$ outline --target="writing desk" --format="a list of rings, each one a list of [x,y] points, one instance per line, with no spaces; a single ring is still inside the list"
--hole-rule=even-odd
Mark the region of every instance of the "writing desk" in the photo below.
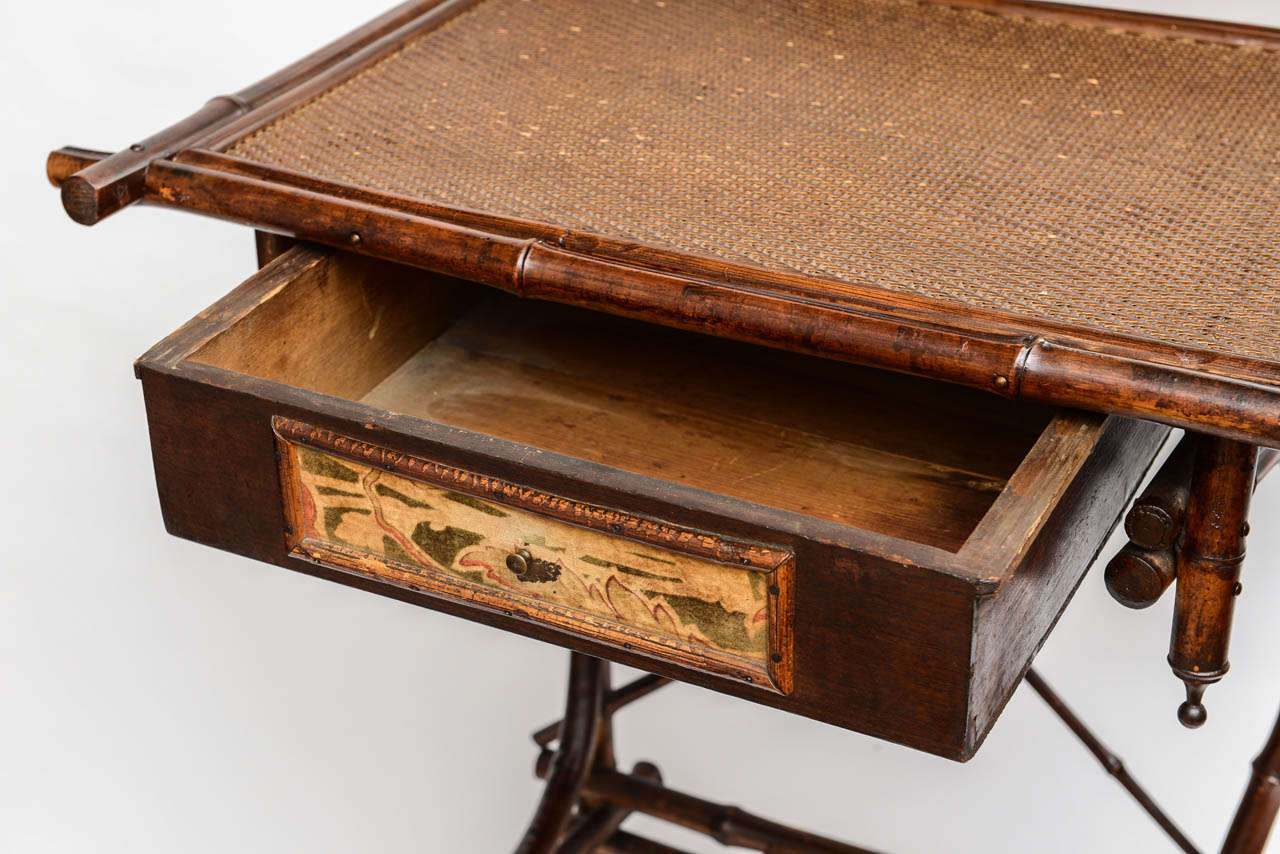
[[[139,359],[164,520],[174,534],[574,649],[566,721],[540,734],[549,786],[520,850],[654,850],[617,828],[630,810],[648,811],[760,850],[853,850],[670,792],[650,766],[617,772],[608,736],[610,712],[671,677],[960,760],[973,756],[1174,427],[1189,433],[1126,518],[1131,544],[1108,565],[1108,587],[1125,605],[1148,605],[1177,579],[1170,665],[1187,686],[1183,723],[1204,722],[1203,689],[1223,677],[1251,493],[1280,436],[1276,276],[1280,35],[1269,30],[1043,4],[994,2],[613,3],[409,2],[294,65],[114,155],[62,148],[47,163],[70,216],[87,225],[139,201],[232,219],[257,228],[261,271]],[[1258,850],[1275,813],[1279,746],[1265,750],[1226,850]],[[648,669],[654,678],[609,691],[605,659]]]

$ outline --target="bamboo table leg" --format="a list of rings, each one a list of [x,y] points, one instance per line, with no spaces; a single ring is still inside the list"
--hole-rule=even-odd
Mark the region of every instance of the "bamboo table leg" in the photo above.
[[[602,716],[602,703],[606,669],[603,661],[573,651],[570,656],[569,689],[558,748],[551,763],[546,786],[532,821],[516,850],[517,854],[550,854],[555,851],[577,804],[582,786],[593,766]]]
[[[1238,808],[1222,849],[1223,854],[1257,854],[1262,851],[1280,807],[1280,717],[1278,717],[1269,739],[1261,752],[1254,761],[1252,775]]]
[[[1222,848],[1223,854],[1255,854],[1262,851],[1280,809],[1280,716],[1278,716],[1268,741],[1254,761],[1252,773]],[[1255,487],[1269,471],[1280,463],[1280,456],[1274,449],[1264,449],[1259,452]]]
[[[1252,445],[1211,436],[1199,436],[1197,446],[1182,540],[1178,548],[1175,609],[1168,662],[1176,675],[1186,683],[1187,700],[1178,709],[1179,720],[1188,728],[1203,725],[1207,716],[1201,701],[1205,688],[1223,677],[1229,666],[1227,653],[1235,596],[1240,592],[1239,577],[1244,556],[1249,502],[1255,482],[1257,448]]]

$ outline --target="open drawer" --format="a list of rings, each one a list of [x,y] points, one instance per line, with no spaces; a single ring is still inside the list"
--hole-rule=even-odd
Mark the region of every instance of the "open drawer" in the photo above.
[[[618,661],[953,758],[972,756],[1083,575],[1168,432],[1157,424],[1018,404],[980,392],[514,297],[458,280],[333,251],[297,246],[139,359],[166,528],[176,535]]]

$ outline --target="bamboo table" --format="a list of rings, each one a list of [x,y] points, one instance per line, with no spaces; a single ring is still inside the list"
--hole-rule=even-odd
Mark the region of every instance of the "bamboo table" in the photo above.
[[[1196,849],[1029,664],[1120,517],[1130,542],[1106,564],[1107,587],[1120,604],[1144,608],[1176,586],[1169,664],[1187,689],[1178,717],[1189,728],[1205,723],[1204,690],[1224,677],[1253,489],[1275,463],[1280,436],[1280,31],[1016,0],[627,3],[578,0],[412,0],[293,65],[116,154],[60,148],[46,165],[71,218],[88,226],[138,201],[218,216],[254,227],[261,271],[139,359],[165,525],[173,534],[571,648],[566,717],[534,734],[547,789],[518,851],[671,851],[620,829],[630,812],[647,813],[761,851],[861,851],[666,788],[652,763],[618,770],[611,741],[611,714],[674,678],[956,759],[971,757],[1024,677],[1182,850]],[[1280,722],[1260,755],[1223,851],[1260,851],[1280,805]],[[1130,502],[1173,427],[1187,433],[1132,506]],[[610,686],[607,659],[652,671],[629,686]]]

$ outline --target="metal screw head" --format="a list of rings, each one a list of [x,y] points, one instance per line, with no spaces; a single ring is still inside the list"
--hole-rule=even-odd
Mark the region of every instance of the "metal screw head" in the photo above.
[[[532,556],[526,549],[520,549],[507,556],[506,561],[506,567],[512,574],[518,577],[522,576],[527,572],[532,561]]]

